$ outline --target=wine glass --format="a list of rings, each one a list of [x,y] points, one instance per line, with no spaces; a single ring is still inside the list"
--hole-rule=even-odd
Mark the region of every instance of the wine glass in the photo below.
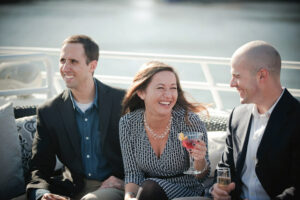
[[[186,132],[182,133],[182,132],[178,134],[178,137],[181,142],[183,147],[184,147],[188,150],[193,149],[197,143],[201,140],[203,140],[203,133],[201,132]],[[183,172],[185,173],[183,174],[188,174],[195,175],[203,173],[201,172],[203,171],[196,170],[194,167],[194,158],[189,154],[190,165],[188,170]]]

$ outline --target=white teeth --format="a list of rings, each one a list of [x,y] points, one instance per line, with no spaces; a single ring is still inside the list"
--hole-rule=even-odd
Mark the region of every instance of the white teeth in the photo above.
[[[64,75],[66,76],[64,77],[69,79],[75,77],[70,75]]]
[[[160,104],[169,105],[171,103],[169,102],[160,102]]]

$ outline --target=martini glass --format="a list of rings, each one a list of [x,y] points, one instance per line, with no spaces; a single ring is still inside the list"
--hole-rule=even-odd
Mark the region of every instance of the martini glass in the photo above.
[[[181,142],[183,147],[185,147],[188,151],[192,149],[194,149],[195,145],[201,140],[203,140],[203,133],[201,132],[186,132],[182,133],[179,133],[178,137]],[[187,174],[194,175],[201,174],[202,171],[199,171],[194,168],[194,158],[189,154],[190,165],[188,170],[183,172],[185,173],[183,174]],[[185,135],[182,135],[183,134]]]

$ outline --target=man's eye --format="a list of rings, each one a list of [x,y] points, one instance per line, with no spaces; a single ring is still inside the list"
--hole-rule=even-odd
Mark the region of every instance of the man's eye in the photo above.
[[[64,64],[65,63],[65,59],[60,59],[60,63]]]

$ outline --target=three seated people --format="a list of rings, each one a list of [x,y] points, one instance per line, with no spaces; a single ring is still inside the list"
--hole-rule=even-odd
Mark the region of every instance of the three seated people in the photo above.
[[[138,200],[159,199],[203,199],[205,187],[203,183],[207,178],[210,170],[210,162],[208,156],[207,135],[205,125],[196,113],[207,110],[202,104],[189,102],[184,95],[178,75],[172,67],[164,63],[156,61],[148,62],[135,76],[131,87],[126,91],[110,87],[93,77],[99,59],[99,47],[92,39],[84,35],[75,35],[66,39],[63,43],[60,56],[60,73],[67,87],[63,92],[37,109],[37,128],[32,149],[32,158],[30,164],[31,177],[27,185],[27,198],[32,199],[66,199],[133,200],[139,196]],[[300,103],[280,84],[281,58],[276,49],[264,41],[252,41],[239,48],[233,55],[231,65],[232,78],[230,84],[238,90],[242,105],[235,108],[231,113],[228,124],[228,133],[224,152],[218,167],[230,167],[232,183],[225,187],[220,187],[216,182],[210,189],[211,199],[297,199],[299,191],[297,164],[300,159],[299,136]],[[192,148],[184,148],[177,136],[181,132],[202,132],[203,136],[194,143]],[[192,165],[200,174],[195,175],[183,174],[190,166],[190,155],[193,161]],[[54,171],[56,155],[65,167],[60,171]]]

